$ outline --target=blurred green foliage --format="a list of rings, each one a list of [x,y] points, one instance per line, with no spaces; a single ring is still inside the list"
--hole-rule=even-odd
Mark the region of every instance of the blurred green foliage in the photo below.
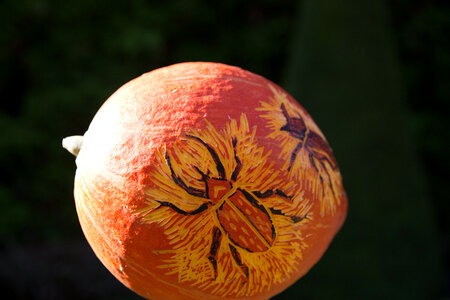
[[[73,203],[72,191],[75,166],[72,157],[60,148],[64,136],[83,133],[95,113],[108,96],[127,81],[153,69],[183,61],[215,61],[239,66],[264,76],[282,85],[297,98],[314,117],[333,147],[342,171],[350,200],[349,218],[344,228],[319,264],[303,279],[277,299],[323,299],[328,297],[347,299],[430,299],[445,296],[441,265],[449,278],[450,226],[450,200],[445,187],[449,181],[450,160],[446,152],[450,147],[449,108],[449,4],[444,1],[393,0],[384,5],[383,1],[268,0],[256,1],[104,1],[3,0],[0,4],[2,31],[0,35],[0,86],[2,97],[0,110],[0,250],[35,244],[46,246],[82,239]],[[0,281],[6,276],[0,271]]]
[[[257,1],[242,4],[238,1],[223,3],[213,3],[173,1],[128,1],[124,2],[98,1],[5,1],[0,4],[0,16],[5,25],[1,36],[2,44],[0,60],[3,67],[0,77],[3,99],[1,106],[0,162],[4,171],[2,177],[2,205],[9,207],[3,222],[9,225],[0,230],[3,238],[20,241],[61,238],[75,234],[71,188],[74,169],[73,158],[61,150],[60,144],[63,137],[84,132],[95,113],[108,96],[127,81],[153,69],[181,61],[218,61],[242,66],[267,76],[281,73],[296,6],[295,1]],[[34,223],[26,222],[29,215],[33,215]]]
[[[293,48],[291,63],[288,68],[286,78],[288,88],[307,108],[321,126],[329,140],[339,161],[350,203],[349,216],[344,230],[337,238],[334,248],[304,282],[300,282],[296,288],[304,294],[307,299],[326,299],[338,294],[341,299],[384,299],[388,294],[390,299],[429,299],[437,296],[441,284],[442,268],[433,208],[428,195],[423,167],[419,160],[417,130],[414,126],[418,116],[413,113],[407,102],[407,92],[402,79],[400,56],[396,51],[394,35],[390,28],[388,11],[381,1],[366,2],[349,0],[331,3],[323,0],[304,0],[302,8],[297,38]],[[359,274],[352,281],[351,287],[347,286],[350,274]],[[326,289],[320,289],[322,281],[328,282]]]

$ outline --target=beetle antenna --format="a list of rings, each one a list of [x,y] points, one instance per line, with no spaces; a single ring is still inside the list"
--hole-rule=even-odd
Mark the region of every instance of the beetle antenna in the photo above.
[[[191,135],[185,135],[188,137],[196,140],[206,147],[214,161],[215,162],[217,171],[219,175],[219,178],[224,179],[226,178],[225,173],[225,169],[222,163],[221,162],[219,157],[215,150],[208,144],[201,139],[201,138]]]
[[[184,190],[191,195],[203,198],[207,198],[207,192],[205,191],[188,186],[180,177],[176,175],[173,169],[170,157],[166,149],[165,154],[166,164],[167,164],[171,172],[171,176],[175,184],[182,188]]]

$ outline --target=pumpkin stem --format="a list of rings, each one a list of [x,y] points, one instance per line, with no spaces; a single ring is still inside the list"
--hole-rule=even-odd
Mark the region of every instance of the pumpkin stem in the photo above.
[[[67,137],[62,140],[62,144],[63,148],[67,149],[69,152],[76,156],[78,155],[83,143],[83,136],[79,135],[77,135],[73,136]]]

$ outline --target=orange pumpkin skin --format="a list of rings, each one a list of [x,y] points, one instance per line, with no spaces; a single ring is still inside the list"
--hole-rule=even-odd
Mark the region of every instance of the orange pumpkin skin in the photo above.
[[[82,147],[76,160],[75,197],[80,223],[87,239],[98,257],[114,276],[138,294],[149,299],[267,299],[287,288],[307,272],[320,258],[343,223],[347,210],[347,201],[338,167],[322,133],[308,114],[292,97],[275,84],[259,76],[239,68],[215,63],[182,63],[153,71],[131,81],[114,93],[99,110],[84,137]]]

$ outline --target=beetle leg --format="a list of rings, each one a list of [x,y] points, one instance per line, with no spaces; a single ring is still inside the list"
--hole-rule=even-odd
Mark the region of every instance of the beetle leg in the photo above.
[[[196,209],[191,211],[186,211],[181,209],[175,205],[169,202],[154,200],[160,204],[156,209],[163,207],[168,207],[175,211],[176,212],[183,215],[195,215],[204,211],[211,205],[214,203],[210,202],[206,202],[201,205]]]
[[[322,160],[318,160],[322,167],[323,167],[324,171],[327,175],[328,184],[332,192],[334,198],[336,198],[336,196],[331,180],[330,175],[325,165]],[[315,156],[311,153],[310,152],[309,156],[311,163],[316,171],[317,171],[322,186],[324,185],[324,181],[322,176],[319,171],[314,160]],[[322,188],[322,195],[323,197],[325,192]]]
[[[217,254],[220,246],[222,235],[221,231],[218,227],[214,227],[213,230],[213,238],[210,251],[210,254],[208,258],[212,265],[214,270],[214,276],[213,281],[217,278],[218,269],[217,271]]]
[[[263,199],[266,198],[273,196],[274,194],[281,197],[286,199],[290,202],[292,202],[292,197],[288,196],[282,191],[278,189],[274,190],[268,190],[263,193],[257,191],[252,193],[259,198]],[[275,215],[279,215],[283,216],[288,217],[295,223],[302,221],[305,217],[290,216],[285,215],[281,210],[273,208],[270,208],[271,213]]]
[[[270,197],[274,194],[273,190],[267,190],[263,193],[259,191],[253,191],[253,194],[259,198],[263,199],[266,198]]]
[[[236,248],[231,244],[229,244],[229,247],[231,251],[233,259],[234,259],[236,263],[241,269],[244,273],[247,280],[249,279],[249,270],[247,266],[243,263],[240,255]]]
[[[263,193],[257,191],[252,193],[257,197],[262,199],[270,197],[274,195],[274,194],[281,197],[286,199],[292,202],[292,197],[291,197],[287,195],[282,191],[278,189],[274,190],[268,190]],[[280,209],[276,209],[271,207],[270,209],[271,213],[275,215],[279,215],[290,218],[293,223],[297,223],[307,218],[307,216],[302,217],[294,216],[289,216],[283,213]]]
[[[325,156],[321,159],[324,160],[330,165],[330,167],[334,170],[338,169],[337,168],[337,167],[336,163],[332,162],[328,156]]]
[[[294,163],[299,151],[300,151],[303,145],[303,141],[300,141],[296,147],[294,149],[291,155],[290,162],[288,169],[288,171],[290,171]]]
[[[319,171],[314,160],[315,157],[313,153],[310,152],[309,155],[309,157],[311,164],[317,173],[320,175]]]
[[[236,150],[237,140],[235,136],[233,139],[232,137],[232,141],[234,152],[234,157],[236,162],[236,166],[232,174],[231,179],[233,181],[235,181],[236,180],[239,173],[242,168],[242,163],[238,157],[237,158]]]
[[[273,208],[270,208],[271,213],[275,215],[280,215],[286,217],[287,217],[295,224],[300,222],[305,219],[307,219],[307,218],[306,214],[304,217],[292,216],[288,216],[281,211],[281,210]]]
[[[266,198],[273,196],[274,194],[281,197],[290,200],[288,201],[292,201],[291,197],[286,195],[283,191],[279,189],[274,189],[276,190],[267,190],[263,193],[262,193],[258,191],[253,191],[252,193],[259,198],[263,199]]]
[[[323,183],[323,178],[318,169],[314,160],[315,156],[310,152],[309,154],[309,158],[312,165],[316,171],[319,176],[320,182],[321,182],[322,190],[322,198],[324,195],[324,190],[323,186],[324,182]]]
[[[321,164],[325,171],[326,171],[327,175],[328,183],[329,187],[331,190],[333,194],[334,198],[336,198],[336,195],[334,190],[333,185],[331,181],[330,175],[323,162],[321,160],[320,162]]]

